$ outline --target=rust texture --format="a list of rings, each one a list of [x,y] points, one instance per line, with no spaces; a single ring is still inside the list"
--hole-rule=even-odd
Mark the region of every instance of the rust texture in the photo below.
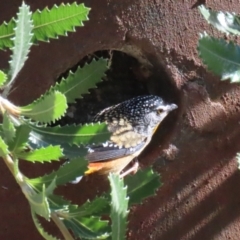
[[[221,35],[210,27],[200,15],[196,6],[204,1],[183,1],[103,0],[85,0],[85,5],[91,8],[90,21],[85,23],[85,27],[77,29],[76,33],[69,33],[69,37],[61,37],[48,43],[42,43],[33,47],[26,65],[19,75],[16,83],[17,89],[10,95],[13,102],[20,105],[28,104],[48,89],[61,74],[78,63],[83,57],[96,51],[113,49],[125,52],[138,59],[140,66],[132,70],[141,81],[145,81],[146,88],[149,93],[162,95],[178,104],[180,110],[166,121],[162,130],[157,132],[152,142],[140,157],[141,167],[153,164],[155,169],[161,173],[163,185],[154,197],[149,198],[141,205],[132,207],[129,217],[128,239],[192,240],[213,239],[223,240],[228,239],[239,240],[240,232],[240,193],[239,189],[240,177],[235,157],[240,148],[239,113],[240,87],[227,81],[223,82],[206,71],[198,56],[196,48],[200,32],[206,31],[217,36]],[[32,222],[28,205],[23,195],[6,167],[0,162],[0,179],[1,183],[0,194],[1,209],[0,220],[1,226],[0,239],[41,239]],[[60,190],[77,203],[82,203],[87,197],[92,198],[98,189],[107,189],[107,182],[96,177],[90,177],[79,184],[62,187]],[[14,17],[21,0],[0,1],[0,22]],[[220,10],[240,12],[239,1],[215,1],[206,1],[207,6]],[[33,11],[62,2],[58,0],[45,0],[39,1],[27,0]],[[6,68],[10,51],[0,52],[0,69]],[[37,176],[43,167],[39,165],[32,170],[30,165],[24,167],[24,171]],[[53,226],[48,226],[50,231],[57,231]]]

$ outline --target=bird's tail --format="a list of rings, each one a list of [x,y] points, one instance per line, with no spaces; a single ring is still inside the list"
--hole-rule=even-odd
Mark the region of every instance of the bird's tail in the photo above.
[[[84,175],[80,176],[79,176],[74,180],[69,183],[75,184],[79,183],[82,179],[85,176],[93,173],[98,172],[102,169],[102,164],[100,163],[89,163],[88,165],[88,169],[89,170],[85,171]]]

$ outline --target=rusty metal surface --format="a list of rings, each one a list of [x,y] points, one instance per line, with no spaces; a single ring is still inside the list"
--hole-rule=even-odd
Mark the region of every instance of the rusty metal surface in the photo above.
[[[75,33],[70,33],[68,37],[61,37],[48,43],[40,43],[38,47],[33,47],[28,60],[16,83],[17,89],[12,93],[11,98],[15,104],[27,104],[44,92],[55,81],[58,76],[77,63],[86,55],[99,50],[118,49],[133,55],[144,65],[151,66],[151,76],[147,86],[149,92],[163,95],[169,99],[173,99],[180,105],[180,111],[165,123],[166,131],[158,131],[152,142],[140,158],[143,167],[153,163],[156,170],[161,173],[164,185],[159,190],[155,196],[145,201],[142,205],[132,207],[129,219],[129,226],[128,239],[192,240],[213,239],[223,240],[228,239],[239,239],[240,218],[240,193],[239,189],[240,175],[238,171],[235,156],[240,149],[240,136],[239,125],[240,109],[239,105],[240,95],[240,89],[238,85],[220,81],[206,71],[198,57],[196,47],[200,32],[207,31],[218,36],[216,32],[202,19],[195,6],[197,2],[189,1],[179,1],[101,0],[89,0],[84,3],[92,9],[89,20],[84,28],[78,28]],[[8,239],[41,239],[33,225],[27,203],[19,189],[5,166],[0,162],[0,179],[1,183],[0,194],[1,209],[0,220],[1,226],[0,239]],[[79,203],[88,197],[93,198],[95,190],[106,188],[108,183],[103,181],[100,186],[98,177],[90,177],[78,185],[71,185],[60,189]],[[21,4],[20,0],[0,1],[0,8],[5,10],[1,12],[0,21],[7,20],[16,13],[17,6]],[[240,12],[239,1],[207,1],[207,6],[217,9]],[[62,2],[45,0],[39,1],[29,0],[27,2],[33,10]],[[0,69],[7,67],[8,52],[0,52]],[[38,166],[36,173],[40,172],[42,166]],[[24,169],[31,172],[31,166]],[[53,229],[50,225],[49,230]]]

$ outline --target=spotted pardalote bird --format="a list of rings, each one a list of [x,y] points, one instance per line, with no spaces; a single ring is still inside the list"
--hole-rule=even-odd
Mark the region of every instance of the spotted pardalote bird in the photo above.
[[[122,172],[127,165],[133,160],[137,158],[139,155],[149,143],[154,133],[162,121],[168,114],[168,113],[177,108],[177,104],[171,104],[164,102],[162,98],[152,95],[145,96],[139,96],[107,108],[101,111],[94,117],[93,122],[106,122],[109,130],[112,134],[110,140],[99,145],[88,146],[88,153],[86,157],[89,162],[87,174],[95,172],[106,173],[112,172],[120,174],[122,177],[128,174],[128,173],[136,171],[138,167],[137,161],[131,168],[124,172]]]

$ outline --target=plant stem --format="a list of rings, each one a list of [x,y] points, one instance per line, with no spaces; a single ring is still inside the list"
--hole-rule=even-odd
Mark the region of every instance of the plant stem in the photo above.
[[[24,176],[19,170],[16,176],[16,174],[14,168],[14,162],[10,155],[6,155],[3,159],[8,168],[14,177],[21,188],[22,191],[27,199],[28,199],[28,195],[31,194],[32,190],[26,183],[24,180]],[[60,219],[56,213],[52,212],[51,215],[51,217],[54,222],[57,226],[66,240],[74,240],[74,239],[66,227]]]
[[[57,226],[61,232],[65,239],[66,240],[74,240],[74,239],[66,227],[63,223],[59,218],[57,214],[53,212],[51,213],[51,217],[54,222]]]
[[[14,171],[14,163],[12,159],[8,154],[5,158],[4,156],[3,159],[8,168],[12,174],[14,176],[15,176]]]
[[[29,194],[33,193],[33,191],[27,184],[24,179],[26,177],[19,171],[18,170],[17,175],[14,169],[14,162],[10,155],[6,155],[6,157],[3,157],[3,159],[8,168],[16,180],[22,191],[27,199]]]
[[[0,110],[2,114],[6,111],[11,115],[14,116],[19,116],[21,112],[20,108],[11,103],[11,102],[0,95]]]

